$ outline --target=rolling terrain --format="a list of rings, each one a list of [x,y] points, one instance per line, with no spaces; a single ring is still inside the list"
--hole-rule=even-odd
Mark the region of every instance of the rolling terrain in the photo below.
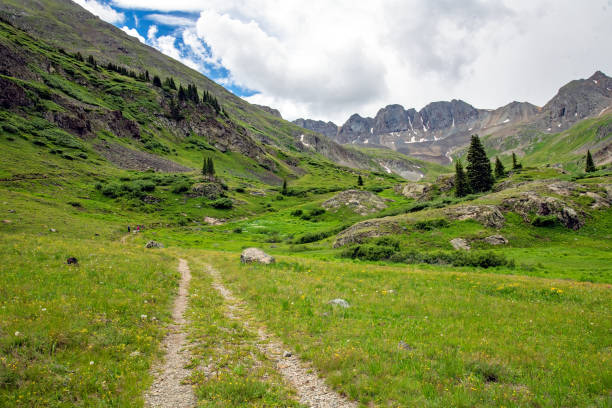
[[[532,407],[604,407],[612,405],[612,291],[612,171],[609,151],[611,115],[605,111],[574,117],[570,106],[583,107],[582,89],[592,88],[585,80],[568,85],[546,112],[567,108],[556,133],[532,124],[482,136],[489,158],[498,155],[508,171],[486,192],[457,198],[451,168],[407,157],[392,149],[365,144],[341,146],[323,134],[323,129],[305,130],[260,107],[250,105],[204,77],[63,0],[7,1],[0,4],[0,290],[0,407],[144,406],[163,394],[170,406],[237,407],[389,406]],[[519,103],[488,117],[489,123],[503,122],[508,114],[523,124],[537,108]],[[256,246],[275,258],[272,264],[241,263],[242,252]],[[586,149],[594,155],[597,171],[584,173]],[[465,158],[463,147],[454,145],[452,159]],[[523,168],[512,169],[510,153],[516,153]],[[599,98],[589,105],[589,113],[606,101]],[[215,170],[202,171],[211,159]],[[456,108],[472,111],[456,100]]]

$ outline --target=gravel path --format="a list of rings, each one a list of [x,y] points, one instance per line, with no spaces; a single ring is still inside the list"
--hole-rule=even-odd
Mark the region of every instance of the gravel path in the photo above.
[[[318,375],[314,368],[307,365],[292,353],[290,357],[283,357],[288,349],[279,341],[271,336],[262,328],[255,329],[253,324],[247,318],[243,317],[246,310],[244,304],[233,296],[232,292],[223,285],[219,272],[210,266],[206,269],[213,279],[213,287],[221,294],[228,304],[227,316],[232,319],[240,321],[247,329],[258,333],[259,341],[257,347],[265,354],[267,358],[275,362],[278,370],[289,383],[296,389],[300,403],[315,408],[332,408],[357,407],[357,404],[331,390]]]
[[[194,407],[197,402],[190,384],[181,384],[189,375],[190,371],[184,367],[191,361],[187,348],[186,335],[184,328],[186,322],[184,316],[188,301],[187,297],[189,284],[191,276],[187,261],[180,259],[178,269],[181,275],[178,295],[175,301],[172,314],[173,322],[169,327],[169,333],[161,344],[166,352],[165,361],[154,369],[155,379],[151,387],[145,396],[146,406],[154,408],[179,408]]]

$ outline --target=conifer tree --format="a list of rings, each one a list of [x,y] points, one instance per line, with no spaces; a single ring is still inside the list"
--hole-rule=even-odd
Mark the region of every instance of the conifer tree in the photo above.
[[[285,196],[288,194],[287,180],[285,179],[283,179],[282,190],[281,189],[281,194]]]
[[[215,172],[213,160],[212,158],[209,158],[208,171],[210,173],[208,173],[211,178],[214,178],[215,174]]]
[[[464,171],[463,166],[460,160],[458,160],[455,165],[456,174],[455,175],[455,193],[456,197],[463,197],[469,193],[469,186],[468,182],[467,177]]]
[[[178,97],[179,101],[182,101],[186,100],[186,94],[185,89],[181,86],[183,85],[179,85],[178,93]]]
[[[161,80],[159,76],[155,75],[153,79],[153,85],[159,87],[163,86],[162,85]]]
[[[588,172],[594,172],[597,170],[596,169],[590,150],[587,150],[586,162],[585,171]]]
[[[498,156],[496,156],[495,167],[495,178],[499,179],[500,178],[504,177],[506,175],[505,170],[505,169]]]
[[[522,168],[522,164],[518,162],[516,154],[513,152],[512,154],[513,170],[518,170]]]
[[[467,176],[471,190],[474,192],[484,192],[490,190],[493,184],[493,177],[491,169],[491,164],[486,154],[483,146],[478,136],[476,135],[472,135],[471,142],[468,152],[467,159]]]
[[[145,79],[148,83],[150,81],[150,77],[149,72],[148,70],[145,70]]]
[[[357,182],[358,186],[363,186],[364,183],[363,182],[362,176],[360,175],[358,175],[358,179]]]

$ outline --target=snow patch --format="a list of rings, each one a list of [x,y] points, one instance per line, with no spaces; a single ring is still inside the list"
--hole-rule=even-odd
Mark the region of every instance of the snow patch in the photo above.
[[[593,80],[593,81],[594,84],[598,84],[598,81],[597,80]]]
[[[393,172],[386,166],[385,165],[383,162],[378,163],[383,167],[386,172],[390,174],[391,173]]]
[[[366,139],[364,142],[364,144],[368,144],[369,143],[369,139]]]
[[[370,131],[371,134],[373,134],[373,128],[371,128]]]
[[[304,142],[304,138],[305,136],[306,135],[302,134],[300,136],[300,141],[304,146],[309,147],[311,146],[308,143]]]
[[[453,158],[451,157],[450,152],[446,152],[445,156],[449,159],[451,163],[453,162]]]
[[[470,131],[474,130],[473,129],[473,127],[471,127],[467,130]]]
[[[561,124],[557,124],[557,127],[560,128],[561,126]]]
[[[549,126],[549,128],[547,128],[547,131],[551,131],[552,130]]]
[[[510,119],[508,118],[506,119],[501,123],[506,123],[510,122]]]
[[[605,108],[601,110],[601,112],[597,115],[600,116],[609,108]]]
[[[453,116],[452,125],[451,127],[455,127],[455,119]]]

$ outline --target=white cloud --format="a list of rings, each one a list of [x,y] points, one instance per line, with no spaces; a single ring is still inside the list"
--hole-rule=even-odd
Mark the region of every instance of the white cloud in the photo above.
[[[118,12],[108,5],[102,3],[95,0],[73,0],[74,2],[100,18],[105,21],[112,24],[117,24],[122,23],[125,19],[125,14]]]
[[[152,21],[154,21],[160,24],[171,26],[183,26],[183,27],[195,25],[195,20],[183,17],[176,16],[164,14],[150,14],[145,17]]]
[[[143,43],[147,42],[143,39],[145,38],[141,36],[135,28],[130,28],[126,26],[124,26],[120,29],[129,35],[136,38]]]
[[[188,55],[191,61],[223,65],[231,75],[218,81],[259,91],[247,100],[279,108],[285,118],[292,119],[299,116],[343,122],[353,112],[373,116],[380,107],[394,102],[418,109],[431,101],[461,98],[478,107],[494,108],[515,100],[525,100],[541,105],[551,98],[560,86],[572,79],[588,76],[598,69],[610,74],[612,70],[612,53],[604,52],[612,37],[612,7],[609,0],[591,0],[588,5],[579,5],[571,0],[376,0],[360,2],[345,0],[276,1],[271,0],[111,0],[112,4],[129,9],[154,10],[159,24],[179,25],[174,35],[155,38],[156,47],[172,56]],[[201,13],[195,27],[191,24],[160,13],[177,11]],[[207,49],[196,36],[207,44]]]
[[[197,70],[202,70],[201,65],[196,62],[193,58],[185,57],[176,45],[177,38],[171,35],[157,36],[158,26],[153,25],[149,27],[147,34],[147,43],[166,55],[179,61],[191,68]]]

